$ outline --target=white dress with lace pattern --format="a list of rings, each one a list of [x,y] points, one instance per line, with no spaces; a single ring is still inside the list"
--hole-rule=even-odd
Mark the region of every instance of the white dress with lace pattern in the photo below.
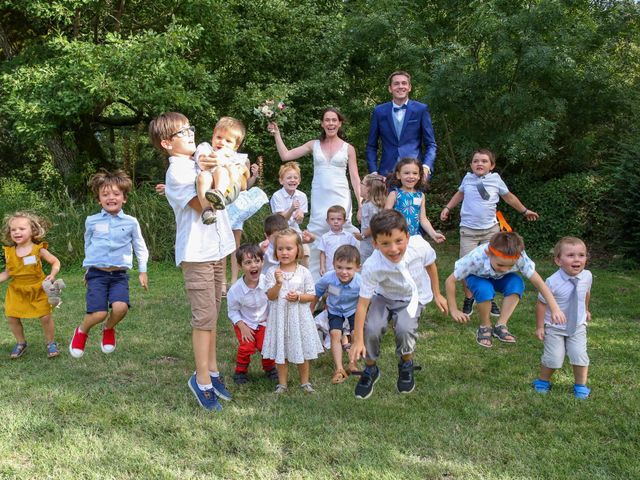
[[[277,300],[269,302],[269,312],[263,345],[262,354],[263,358],[274,359],[276,363],[282,364],[286,361],[300,365],[303,361],[317,358],[319,353],[323,353],[323,347],[319,339],[315,323],[308,303],[290,302],[285,298],[289,291],[295,291],[300,293],[315,294],[315,287],[309,270],[299,264],[294,272],[283,272],[283,283]],[[275,271],[278,267],[269,268],[266,274],[265,285],[267,290],[275,285]]]

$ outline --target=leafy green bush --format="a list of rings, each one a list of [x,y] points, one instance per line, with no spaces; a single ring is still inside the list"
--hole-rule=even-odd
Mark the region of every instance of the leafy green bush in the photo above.
[[[562,236],[570,235],[582,238],[589,244],[601,246],[602,242],[608,239],[610,220],[609,206],[611,199],[611,179],[593,172],[567,174],[562,177],[544,182],[533,181],[526,175],[510,179],[508,183],[510,190],[519,197],[525,206],[539,213],[540,219],[535,222],[528,222],[524,217],[502,202],[499,206],[513,229],[524,236],[527,252],[547,253]]]
[[[640,217],[637,212],[640,205],[640,172],[637,165],[640,157],[640,141],[637,136],[632,136],[630,140],[620,145],[621,151],[613,157],[610,169],[613,185],[611,200],[608,205],[616,219],[615,229],[611,229],[611,237],[619,246],[621,251],[636,261],[640,261]]]

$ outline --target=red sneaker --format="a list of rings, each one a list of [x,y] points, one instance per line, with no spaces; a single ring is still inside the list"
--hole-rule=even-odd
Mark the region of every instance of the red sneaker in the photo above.
[[[69,346],[69,350],[72,357],[79,358],[83,356],[88,335],[85,333],[80,331],[79,328],[76,328],[71,342]]]
[[[101,349],[103,353],[111,353],[116,349],[115,328],[108,329],[103,329],[103,333],[101,345]]]

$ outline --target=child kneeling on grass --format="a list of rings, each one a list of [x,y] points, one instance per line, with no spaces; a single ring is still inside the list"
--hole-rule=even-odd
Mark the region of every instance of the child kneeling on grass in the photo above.
[[[202,205],[196,193],[196,179],[198,171],[193,155],[195,151],[194,132],[186,116],[176,112],[168,112],[152,120],[149,126],[150,140],[155,147],[169,156],[169,167],[166,173],[166,183],[165,194],[174,212],[176,225],[175,261],[182,271],[186,290],[191,306],[192,343],[196,370],[189,380],[188,385],[200,405],[207,410],[222,410],[218,398],[231,401],[232,395],[226,388],[217,366],[216,344],[217,338],[217,323],[221,302],[222,286],[226,280],[222,259],[235,250],[235,242],[226,211],[220,210],[215,223],[208,225],[201,222]],[[202,168],[212,168],[216,164],[209,156],[198,159]]]
[[[103,353],[111,353],[116,349],[115,326],[128,314],[129,304],[129,295],[128,272],[132,267],[132,248],[138,261],[139,281],[144,290],[148,290],[147,263],[149,254],[137,219],[125,214],[122,209],[132,188],[132,181],[124,171],[118,171],[95,174],[88,183],[102,208],[100,213],[87,217],[85,224],[85,257],[82,267],[87,269],[84,279],[87,287],[86,299],[87,307],[83,322],[75,330],[69,348],[70,353],[75,359],[83,356],[89,332],[91,328],[105,321],[102,331],[101,349]]]
[[[456,282],[466,280],[467,287],[471,290],[479,311],[480,325],[476,334],[476,342],[483,347],[492,347],[492,336],[506,343],[516,343],[516,337],[509,332],[506,325],[524,292],[524,281],[516,272],[520,272],[527,277],[545,299],[551,311],[551,317],[555,323],[565,323],[565,318],[551,292],[535,269],[535,263],[525,254],[523,238],[515,232],[499,232],[492,236],[490,242],[477,247],[455,263],[454,272],[446,279],[446,291],[450,314],[456,322],[467,323],[470,316],[458,310],[456,303]],[[495,296],[496,290],[504,295],[499,318],[493,328],[490,319],[491,303]]]
[[[228,317],[232,321],[239,344],[237,351],[235,373],[233,378],[236,384],[245,384],[248,380],[248,371],[251,357],[254,353],[262,351],[268,313],[268,300],[265,285],[265,278],[262,273],[263,253],[259,246],[252,244],[242,244],[235,253],[237,262],[244,275],[234,283],[227,293]],[[269,379],[278,379],[274,359],[262,358],[262,367]]]
[[[382,210],[371,219],[370,227],[375,250],[363,266],[361,286],[355,317],[355,323],[350,358],[352,362],[364,356],[366,366],[355,389],[356,399],[367,399],[371,394],[381,374],[376,362],[380,354],[380,339],[387,329],[390,321],[394,321],[394,331],[396,339],[396,352],[399,357],[397,389],[401,393],[411,393],[415,388],[413,355],[416,347],[418,320],[424,307],[433,299],[440,310],[447,312],[446,299],[440,294],[435,251],[421,236],[410,236],[405,216],[395,210]]]
[[[561,368],[566,353],[573,368],[575,381],[574,394],[577,399],[587,399],[591,390],[586,386],[589,360],[587,352],[587,323],[591,318],[589,308],[592,273],[585,269],[587,258],[587,247],[581,239],[573,237],[564,237],[554,246],[554,261],[560,268],[545,281],[566,316],[567,324],[554,323],[544,297],[539,296],[536,308],[536,336],[544,342],[544,352],[541,359],[540,377],[533,382],[533,387],[537,392],[545,394],[551,389],[550,379],[556,369]]]
[[[344,370],[342,361],[343,351],[342,341],[343,329],[346,320],[349,326],[349,335],[353,331],[355,314],[360,292],[361,280],[359,272],[360,268],[360,254],[357,248],[351,245],[341,245],[333,255],[333,269],[324,274],[315,285],[315,299],[311,305],[312,312],[317,302],[324,294],[328,292],[327,305],[332,354],[335,366],[335,370],[332,383],[336,384],[343,383],[348,377],[348,373]],[[353,363],[349,365],[349,371],[354,371],[358,368]]]

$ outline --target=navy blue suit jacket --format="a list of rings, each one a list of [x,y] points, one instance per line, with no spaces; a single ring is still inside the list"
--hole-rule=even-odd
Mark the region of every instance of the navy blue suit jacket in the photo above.
[[[392,102],[381,104],[375,107],[371,118],[371,122],[367,145],[367,161],[369,173],[376,171],[382,175],[386,175],[393,170],[398,160],[404,157],[412,157],[417,158],[433,172],[437,148],[429,109],[427,105],[409,99],[399,139],[396,133],[393,116]],[[382,150],[379,166],[377,161],[378,142],[380,138]]]

